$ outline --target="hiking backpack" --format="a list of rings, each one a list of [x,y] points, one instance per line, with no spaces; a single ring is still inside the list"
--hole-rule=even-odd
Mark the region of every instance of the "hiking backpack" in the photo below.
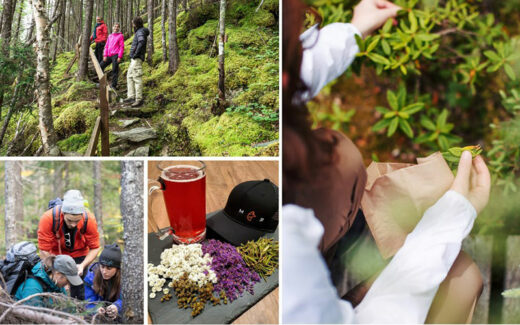
[[[37,248],[33,243],[26,241],[22,241],[12,246],[8,251],[5,259],[0,261],[0,271],[3,281],[0,280],[0,286],[8,293],[13,296],[20,285],[29,277],[34,277],[32,274],[32,268],[41,260],[37,253]]]
[[[52,209],[52,230],[55,235],[57,239],[58,243],[59,254],[61,255],[61,248],[60,241],[61,237],[59,232],[61,223],[60,224],[60,219],[62,212],[62,204],[63,202],[59,197],[49,201],[48,205],[48,209]],[[83,226],[80,231],[81,234],[84,235],[86,231],[88,222],[88,214],[85,210],[83,213],[84,222]]]

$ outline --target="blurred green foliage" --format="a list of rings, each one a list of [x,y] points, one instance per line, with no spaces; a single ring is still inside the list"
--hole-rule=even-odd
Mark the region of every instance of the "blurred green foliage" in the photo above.
[[[474,232],[485,234],[500,232],[518,233],[520,223],[517,219],[520,171],[520,48],[520,1],[498,3],[478,0],[394,0],[402,8],[395,19],[390,19],[378,30],[364,39],[356,38],[359,49],[356,59],[346,75],[355,81],[347,85],[346,78],[340,78],[324,88],[320,97],[308,105],[316,126],[330,126],[330,122],[364,104],[365,98],[353,93],[346,94],[336,91],[351,87],[374,87],[373,94],[386,94],[386,100],[376,98],[371,112],[359,112],[346,123],[338,126],[364,146],[365,154],[375,157],[396,157],[390,151],[413,152],[413,157],[427,155],[434,151],[445,151],[457,145],[480,145],[492,175],[493,186],[490,204],[477,220]],[[334,22],[349,22],[352,18],[353,9],[359,0],[314,0],[308,2],[314,10],[308,10],[306,27],[319,22],[321,27]],[[375,118],[370,133],[355,128],[358,116],[363,119]],[[350,100],[340,99],[347,106],[331,109],[330,102],[344,96]],[[371,141],[385,144],[372,146]],[[380,139],[383,131],[388,139]]]

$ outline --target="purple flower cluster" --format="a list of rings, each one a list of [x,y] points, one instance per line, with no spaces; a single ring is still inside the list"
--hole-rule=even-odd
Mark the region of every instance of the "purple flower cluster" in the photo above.
[[[224,290],[229,300],[233,301],[243,294],[244,290],[254,295],[253,287],[255,283],[260,281],[260,277],[258,274],[247,267],[240,254],[233,245],[212,239],[202,243],[202,250],[204,254],[209,254],[212,258],[211,268],[216,273],[218,281],[214,286],[214,291],[217,292]]]

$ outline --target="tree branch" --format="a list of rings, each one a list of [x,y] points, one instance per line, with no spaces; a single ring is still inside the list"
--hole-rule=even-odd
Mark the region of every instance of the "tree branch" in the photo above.
[[[256,9],[255,12],[258,12],[259,8],[260,9],[263,4],[265,0],[261,0],[261,1],[259,5]]]
[[[48,22],[46,29],[47,30],[49,30],[52,26],[59,18],[61,15],[61,13],[60,13],[56,15]],[[25,44],[28,45],[32,45],[36,40],[36,35],[35,35]]]
[[[22,319],[22,323],[26,322],[31,323],[62,324],[64,323],[75,324],[76,322],[72,320],[63,319],[63,318],[46,314],[46,312],[52,312],[52,309],[42,308],[38,308],[44,312],[37,311],[34,309],[38,307],[22,306],[18,306],[12,310],[13,317],[14,316]],[[0,305],[6,307],[10,307],[10,304],[2,302],[0,302]],[[85,323],[83,320],[81,323]]]

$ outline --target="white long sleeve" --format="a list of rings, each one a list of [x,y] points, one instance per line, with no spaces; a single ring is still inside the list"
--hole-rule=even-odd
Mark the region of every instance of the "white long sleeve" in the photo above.
[[[300,77],[309,90],[303,94],[301,100],[307,101],[316,96],[322,88],[334,79],[343,74],[353,61],[359,49],[355,40],[355,34],[362,35],[354,25],[346,23],[334,23],[326,26],[319,30],[316,25],[310,28],[300,36],[300,41],[302,42],[303,52]]]
[[[364,299],[354,310],[348,302],[341,300],[332,284],[328,270],[322,257],[317,248],[323,232],[323,227],[315,217],[312,210],[291,205],[283,206],[283,223],[282,268],[283,288],[282,292],[283,306],[282,318],[284,323],[423,323],[439,285],[446,276],[460,250],[462,240],[469,234],[476,216],[476,211],[466,198],[454,191],[448,191],[437,203],[427,210],[419,223],[409,235],[402,247],[372,285]]]

